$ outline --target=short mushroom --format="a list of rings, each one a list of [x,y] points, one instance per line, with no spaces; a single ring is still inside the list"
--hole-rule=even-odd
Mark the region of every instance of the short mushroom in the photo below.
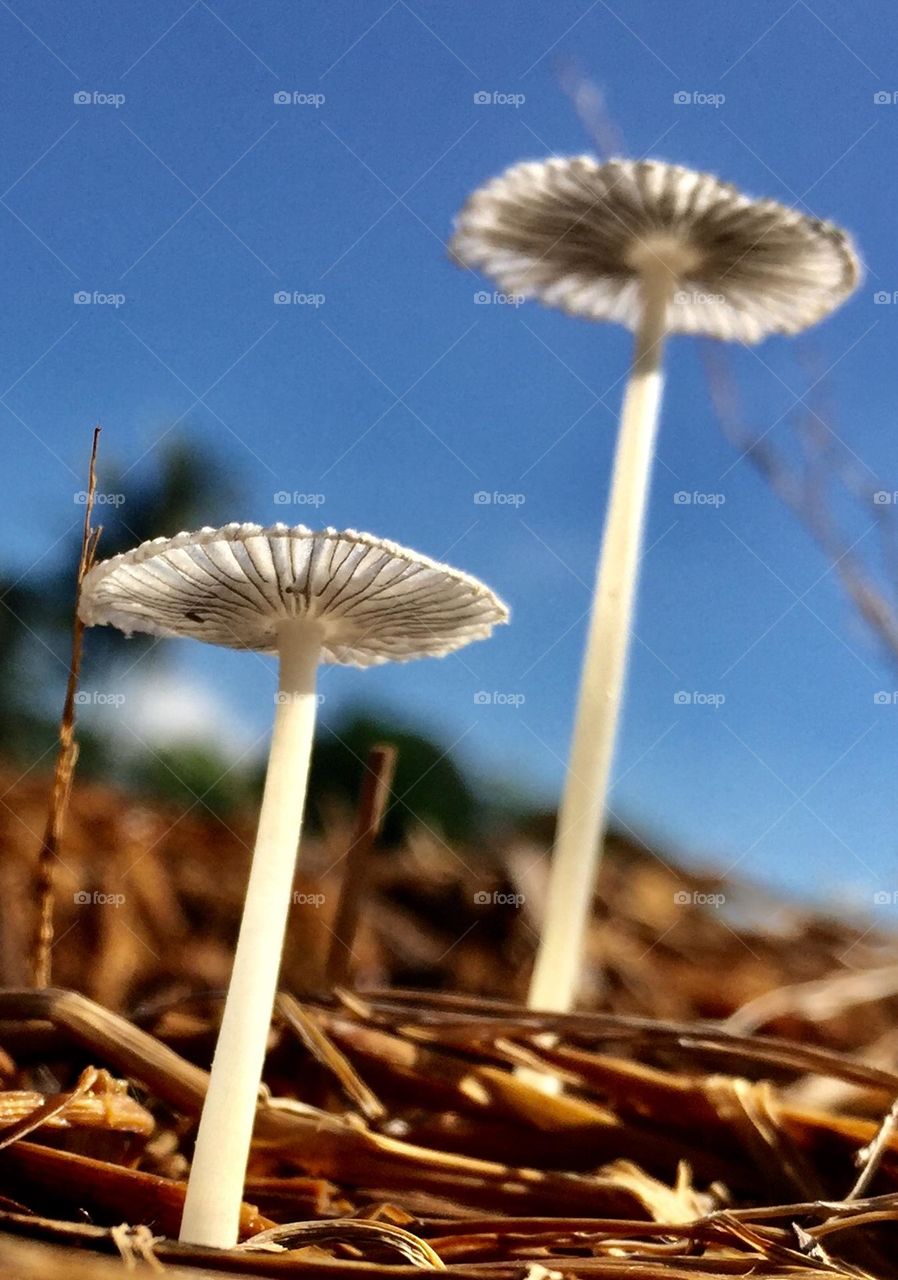
[[[491,633],[493,626],[507,620],[508,610],[490,590],[474,578],[390,542],[360,532],[233,524],[151,541],[95,566],[84,581],[80,615],[87,625],[111,624],[124,631],[196,638],[219,646],[279,654],[280,680],[266,780],[238,944],[192,1164],[181,1231],[181,1240],[219,1248],[236,1244],[239,1213],[291,895],[317,707],[316,674],[320,662],[364,666],[446,654]]]
[[[623,689],[662,388],[662,354],[667,333],[692,333],[751,344],[772,333],[794,334],[828,315],[857,287],[861,267],[845,232],[768,199],[754,200],[714,177],[662,162],[614,160],[601,164],[586,156],[517,164],[473,194],[458,217],[450,252],[461,265],[486,272],[508,293],[535,298],[580,317],[621,323],[636,332],[636,345],[623,406],[568,769],[560,808],[545,923],[529,994],[530,1006],[564,1012],[576,998],[585,934],[605,829],[609,779]]]

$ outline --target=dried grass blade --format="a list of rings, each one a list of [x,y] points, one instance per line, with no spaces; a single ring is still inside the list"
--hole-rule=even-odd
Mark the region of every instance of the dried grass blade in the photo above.
[[[77,573],[70,664],[66,691],[59,731],[59,746],[48,814],[35,874],[35,895],[37,906],[37,921],[34,940],[32,973],[34,987],[50,986],[52,967],[51,959],[54,935],[55,870],[63,837],[72,784],[78,757],[78,746],[75,738],[76,702],[83,652],[84,624],[78,615],[83,581],[94,561],[101,530],[92,529],[92,518],[96,494],[96,465],[101,427],[95,427],[93,434],[80,556]]]

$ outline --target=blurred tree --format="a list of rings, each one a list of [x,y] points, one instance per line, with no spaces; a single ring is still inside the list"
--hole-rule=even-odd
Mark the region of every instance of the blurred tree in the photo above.
[[[33,761],[53,746],[70,653],[76,572],[81,536],[78,529],[65,544],[65,550],[52,568],[20,577],[0,573],[0,742],[6,756]],[[94,522],[103,526],[99,555],[105,559],[142,541],[216,519],[232,497],[231,486],[209,455],[185,439],[173,440],[155,452],[151,467],[131,480],[105,468]],[[85,653],[85,675],[121,652],[122,637],[109,627],[89,632]],[[89,734],[81,733],[81,764],[89,770],[104,761],[103,745]],[[137,637],[132,644],[148,644],[149,637]],[[108,502],[110,495],[122,495],[122,502]]]
[[[324,726],[317,735],[311,763],[308,822],[319,829],[333,807],[347,814],[355,811],[369,749],[379,743],[390,743],[398,748],[398,765],[384,830],[383,844],[397,845],[416,823],[424,824],[447,841],[472,839],[484,822],[515,821],[529,811],[524,803],[506,803],[500,811],[483,803],[462,772],[439,743],[398,725],[396,721],[362,711],[353,711],[333,729]],[[264,779],[264,760],[235,767],[210,743],[183,743],[133,758],[125,767],[123,780],[136,789],[190,808],[202,796],[200,808],[222,816],[257,807]]]
[[[159,749],[136,757],[126,772],[126,781],[137,791],[164,798],[183,808],[194,808],[199,818],[210,814],[223,818],[235,813],[249,811],[257,805],[263,777],[257,769],[235,768],[212,746],[202,743],[188,743]]]
[[[477,798],[460,770],[441,746],[425,737],[370,714],[356,712],[332,729],[323,727],[314,748],[310,775],[311,819],[330,802],[353,808],[360,789],[366,757],[370,749],[379,742],[386,742],[398,747],[398,760],[392,795],[384,829],[384,843],[397,843],[416,821],[425,824],[449,840],[466,840],[475,833],[479,809]]]

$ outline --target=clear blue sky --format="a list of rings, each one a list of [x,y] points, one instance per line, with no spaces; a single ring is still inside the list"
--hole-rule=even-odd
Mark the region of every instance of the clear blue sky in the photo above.
[[[392,706],[438,733],[484,775],[509,777],[539,800],[552,800],[563,770],[628,337],[539,308],[474,303],[484,283],[448,264],[443,247],[454,213],[474,186],[515,161],[591,148],[558,80],[557,58],[574,56],[602,87],[629,152],[680,161],[842,222],[856,234],[870,273],[855,299],[804,344],[827,375],[835,426],[859,459],[898,490],[896,306],[874,306],[875,289],[897,289],[898,105],[876,105],[873,94],[897,87],[898,11],[884,0],[847,8],[835,0],[732,4],[498,0],[263,0],[158,0],[153,4],[0,2],[3,310],[1,316],[4,547],[7,562],[25,572],[75,522],[90,425],[103,422],[105,459],[141,471],[172,424],[219,454],[244,496],[234,519],[316,521],[315,509],[274,503],[275,491],[323,494],[317,521],[390,536],[480,575],[512,603],[513,626],[441,664],[325,675],[326,718],[357,697]],[[624,820],[681,848],[807,894],[898,889],[898,706],[873,703],[898,680],[844,600],[826,563],[715,425],[696,345],[680,339],[673,346],[614,808]],[[266,727],[273,675],[257,660],[181,645],[175,661],[252,736]],[[776,339],[731,357],[760,430],[778,431],[807,381],[798,344]],[[675,505],[677,490],[723,493],[719,507]],[[723,706],[676,705],[677,690],[724,695]],[[522,705],[475,705],[478,690],[525,696]],[[475,504],[475,491],[524,495],[520,505]],[[675,103],[677,92],[726,96],[721,105]],[[74,303],[76,292],[124,295],[124,303]],[[325,300],[275,305],[278,290]]]

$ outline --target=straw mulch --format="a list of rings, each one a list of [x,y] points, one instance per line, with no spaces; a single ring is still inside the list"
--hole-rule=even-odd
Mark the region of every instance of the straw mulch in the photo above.
[[[353,987],[327,991],[323,978],[339,888],[342,827],[307,845],[260,1105],[238,1251],[205,1251],[176,1244],[184,1187],[245,880],[252,826],[157,810],[100,787],[75,788],[58,879],[54,981],[73,990],[26,991],[22,975],[29,947],[29,884],[46,810],[47,780],[9,776],[0,784],[3,896],[0,947],[6,989],[0,992],[0,1273],[5,1277],[107,1277],[129,1266],[174,1276],[391,1275],[438,1268],[458,1277],[624,1276],[631,1280],[742,1276],[892,1275],[898,1231],[898,1144],[892,1112],[898,1089],[892,1034],[898,985],[898,946],[887,933],[787,908],[720,877],[684,873],[635,845],[616,842],[604,874],[601,913],[590,942],[592,994],[598,1004],[597,960],[608,974],[599,1011],[552,1018],[528,1013],[520,1003],[533,944],[543,865],[538,832],[502,841],[480,855],[416,835],[405,848],[373,858]],[[453,995],[401,988],[410,981],[453,990]],[[562,1093],[545,1093],[546,1077],[563,1081]]]

